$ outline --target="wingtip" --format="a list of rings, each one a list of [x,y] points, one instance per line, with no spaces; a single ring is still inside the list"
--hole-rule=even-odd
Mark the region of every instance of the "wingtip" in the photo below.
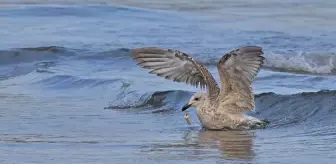
[[[131,48],[130,55],[131,55],[133,60],[134,60],[138,57],[136,55],[140,52],[138,51],[142,48],[133,48],[132,50]]]
[[[263,48],[259,46],[251,45],[249,46],[241,46],[238,50],[245,52],[248,51],[256,51],[254,52],[259,51],[263,53]]]
[[[139,54],[153,52],[153,50],[157,50],[159,48],[151,47],[137,47],[139,48],[135,48],[131,49],[131,53],[130,53],[133,60],[138,60],[136,59],[141,58],[141,55]]]
[[[137,54],[143,52],[145,52],[146,49],[148,49],[148,47],[137,47],[139,48],[135,48],[131,49],[131,53],[133,54]]]

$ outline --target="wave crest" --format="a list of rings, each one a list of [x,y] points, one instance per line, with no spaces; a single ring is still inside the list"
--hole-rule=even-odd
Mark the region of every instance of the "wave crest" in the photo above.
[[[57,59],[61,56],[66,56],[73,55],[73,51],[72,53],[71,50],[64,47],[54,46],[48,46],[44,47],[38,47],[20,48],[0,51],[0,65],[3,64],[11,64],[27,62],[31,62],[45,60],[53,60]]]
[[[287,72],[305,73],[312,74],[318,74],[335,75],[336,73],[336,54],[332,52],[328,53],[316,53],[298,52],[300,53],[282,54],[271,53],[265,55],[266,58],[264,66],[266,68]]]
[[[21,48],[16,49],[6,50],[0,51],[0,64],[9,64],[27,62],[31,62],[47,60],[55,60],[62,56],[65,57],[76,57],[72,59],[87,60],[105,60],[109,59],[120,58],[131,59],[130,48],[118,48],[105,51],[97,52],[92,52],[89,50],[79,50],[71,49],[63,47],[55,46],[47,46],[43,47]],[[332,52],[319,53],[317,52],[303,52],[281,53],[265,52],[265,61],[263,68],[271,70],[278,71],[298,73],[308,74],[327,75],[336,75],[336,53]],[[215,66],[220,58],[221,56],[213,55],[215,56],[207,56],[195,55],[195,58],[199,59],[200,63],[210,66]]]
[[[123,91],[119,93],[116,97],[118,97],[113,101],[112,101],[108,107],[105,107],[105,109],[122,110],[131,109],[142,112],[146,111],[150,111],[154,113],[163,112],[173,112],[181,106],[184,105],[185,102],[189,100],[189,98],[192,94],[191,92],[179,90],[170,90],[166,91],[159,91],[141,94],[141,93],[133,91]]]

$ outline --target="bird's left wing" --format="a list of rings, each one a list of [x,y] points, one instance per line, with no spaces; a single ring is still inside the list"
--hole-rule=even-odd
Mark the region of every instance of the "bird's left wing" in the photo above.
[[[262,56],[263,52],[261,47],[255,46],[243,46],[238,49],[231,51],[221,58],[217,65],[221,81],[221,88],[220,93],[218,98],[220,102],[218,106],[223,108],[221,109],[235,113],[246,112],[254,109],[255,107],[254,96],[252,92],[251,84],[258,73],[262,65],[265,58]]]

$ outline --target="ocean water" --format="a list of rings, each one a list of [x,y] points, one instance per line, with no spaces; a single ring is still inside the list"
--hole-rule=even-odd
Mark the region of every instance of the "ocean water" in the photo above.
[[[110,0],[89,1],[79,0],[70,1],[56,0],[6,0],[0,2],[0,164],[27,163],[31,164],[48,163],[147,163],[283,163],[335,163],[336,159],[336,25],[336,3],[332,0],[320,1],[316,0],[234,1],[174,1],[164,2],[150,0],[142,1],[130,0],[126,1]],[[219,83],[216,63],[224,54],[243,45],[257,45],[264,48],[266,61],[253,84],[256,100],[256,110],[247,114],[271,121],[268,128],[260,130],[242,131],[202,131],[194,111],[190,110],[192,125],[187,124],[180,109],[189,99],[192,94],[200,90],[182,83],[176,83],[150,74],[145,70],[137,66],[130,56],[130,49],[138,47],[153,46],[177,49],[192,55],[195,59],[206,65]]]

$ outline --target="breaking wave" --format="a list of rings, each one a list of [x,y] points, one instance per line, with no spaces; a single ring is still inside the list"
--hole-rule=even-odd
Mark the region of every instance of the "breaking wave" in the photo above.
[[[305,52],[298,52],[300,53],[282,54],[277,54],[273,53],[269,54],[266,54],[266,60],[264,66],[265,67],[270,69],[283,71],[286,72],[307,73],[310,74],[318,74],[335,75],[336,73],[336,53],[332,52],[328,53],[321,53],[313,52],[309,53]]]
[[[64,47],[54,46],[47,46],[43,47],[38,47],[18,48],[8,50],[4,50],[0,51],[0,65],[13,64],[23,63],[40,61],[49,60],[56,60],[63,56],[71,56],[75,54],[72,50]]]
[[[266,119],[271,122],[271,126],[276,127],[290,126],[302,123],[313,125],[321,123],[332,124],[336,123],[333,118],[336,116],[336,104],[334,103],[336,100],[336,91],[332,90],[323,90],[316,92],[309,92],[287,95],[283,95],[272,93],[263,93],[255,95],[256,105],[256,109],[247,114]],[[167,91],[160,91],[142,94],[135,92],[121,92],[117,98],[105,109],[118,110],[125,110],[139,112],[163,113],[168,112],[180,112],[181,107],[187,102],[192,95],[192,92],[177,90],[171,90]]]
[[[131,60],[129,48],[120,48],[108,50],[107,51],[95,52],[91,50],[75,49],[57,46],[46,46],[44,47],[37,47],[19,48],[0,51],[0,66],[1,70],[0,77],[1,80],[15,76],[29,73],[33,71],[44,73],[51,73],[53,72],[47,69],[54,66],[59,62],[66,60],[85,60],[89,62],[92,61],[112,61],[117,58],[121,58],[124,60]],[[265,57],[266,59],[263,68],[274,71],[278,71],[302,74],[329,75],[336,75],[336,56],[334,52],[324,53],[311,52],[287,53],[280,54],[280,53],[265,52]],[[209,66],[215,66],[220,57],[212,55],[204,57],[200,54],[192,55],[202,63]],[[12,67],[5,67],[9,65]]]

